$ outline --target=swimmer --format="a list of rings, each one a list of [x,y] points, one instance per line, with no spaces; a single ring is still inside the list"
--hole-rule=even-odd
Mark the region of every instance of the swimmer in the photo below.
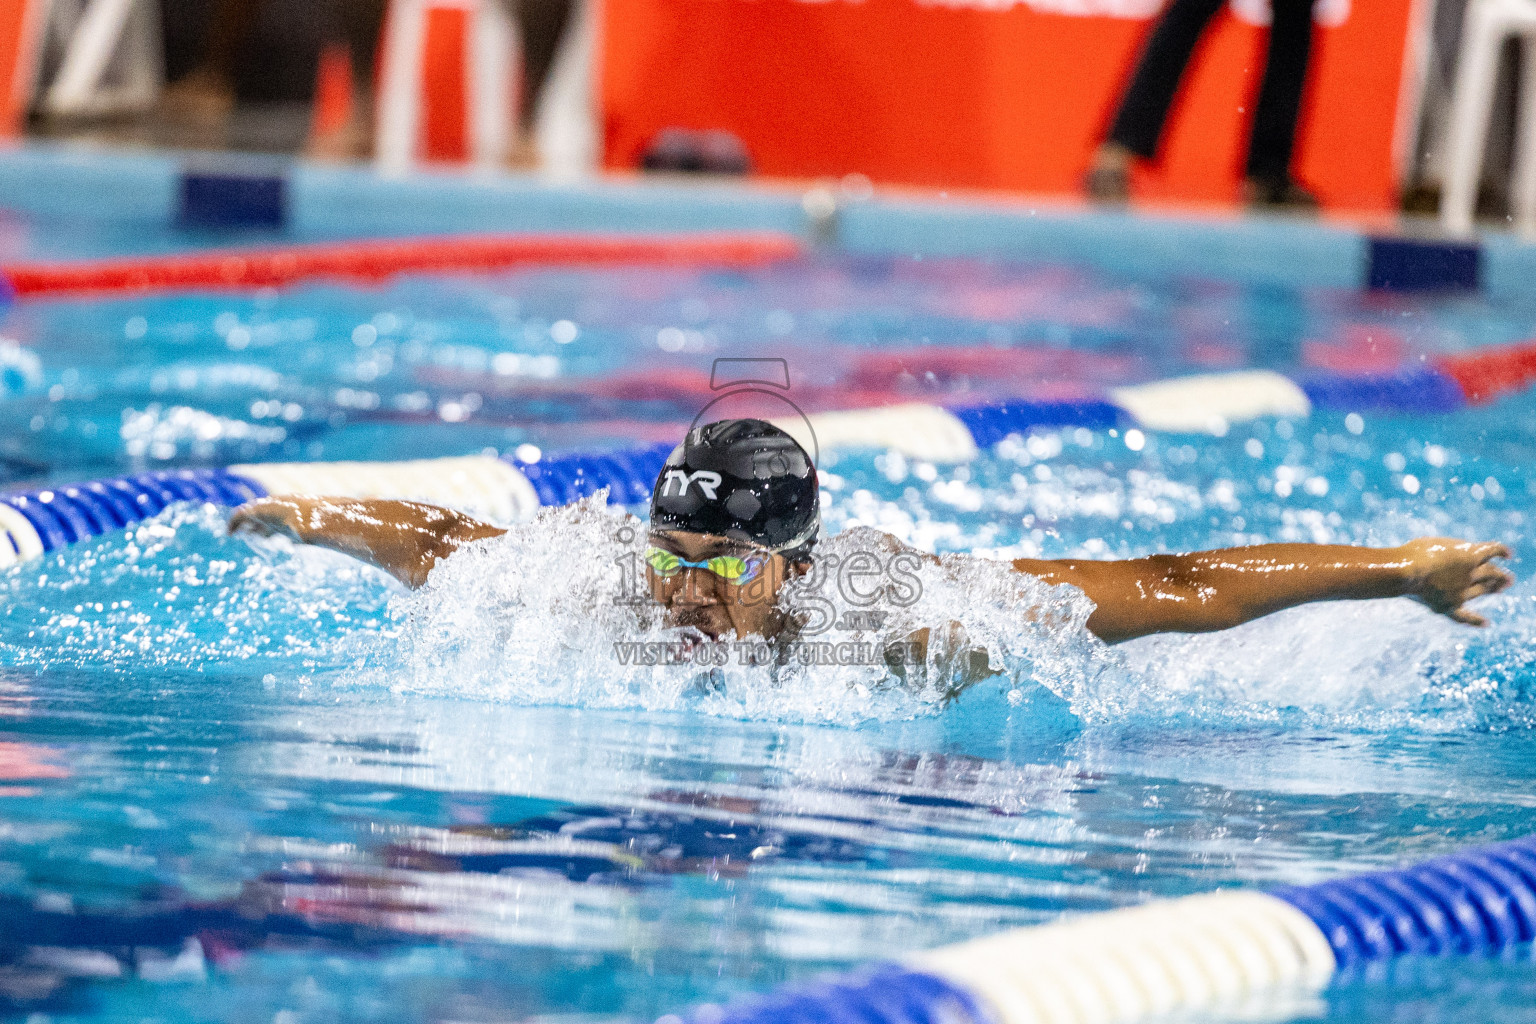
[[[776,600],[786,582],[809,572],[820,526],[817,474],[807,453],[788,434],[762,420],[723,420],[693,429],[668,459],[653,490],[646,562],[649,587],[673,626],[691,627],[710,638],[755,636],[773,640],[793,629]],[[1017,559],[1011,568],[1052,584],[1071,584],[1095,604],[1086,627],[1108,644],[1159,633],[1198,633],[1226,629],[1286,608],[1316,601],[1408,597],[1462,624],[1484,626],[1485,618],[1465,606],[1471,600],[1507,589],[1514,577],[1493,561],[1510,555],[1502,544],[1425,537],[1394,548],[1282,543],[1112,561]],[[345,553],[381,568],[412,589],[423,585],[434,566],[465,545],[506,532],[461,513],[419,502],[279,495],[248,503],[232,513],[229,530],[276,534]],[[891,552],[911,550],[889,536]]]

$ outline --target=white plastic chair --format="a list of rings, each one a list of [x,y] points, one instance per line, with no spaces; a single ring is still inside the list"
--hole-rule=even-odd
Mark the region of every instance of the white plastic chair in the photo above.
[[[1465,15],[1447,143],[1445,183],[1441,201],[1441,224],[1449,234],[1470,234],[1473,226],[1473,217],[1500,54],[1504,40],[1518,35],[1526,42],[1518,93],[1517,144],[1511,201],[1517,230],[1524,236],[1536,235],[1536,46],[1536,0],[1469,0]]]
[[[460,8],[470,12],[466,80],[470,161],[481,170],[495,170],[504,158],[516,108],[512,100],[514,88],[513,70],[520,65],[520,41],[515,24],[508,18],[501,0],[390,0],[376,126],[376,160],[381,173],[402,175],[417,163],[423,92],[423,60],[428,16],[431,9]]]
[[[535,112],[535,130],[545,174],[556,179],[578,179],[594,173],[600,160],[600,143],[593,86],[596,39],[597,0],[573,0],[572,12],[544,87],[539,107]]]
[[[138,112],[149,108],[157,100],[163,83],[163,60],[160,41],[160,20],[156,0],[43,0],[42,21],[48,42],[62,45],[63,56],[52,82],[44,90],[40,106],[44,113],[55,116],[86,116]]]

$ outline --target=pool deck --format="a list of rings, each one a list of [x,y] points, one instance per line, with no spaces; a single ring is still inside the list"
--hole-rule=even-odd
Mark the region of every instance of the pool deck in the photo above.
[[[57,143],[33,143],[0,152],[0,208],[38,216],[208,228],[267,228],[299,240],[480,231],[512,232],[772,230],[810,237],[848,251],[877,255],[978,256],[1080,264],[1140,278],[1197,277],[1258,286],[1480,291],[1494,299],[1527,294],[1536,275],[1536,246],[1505,233],[1488,233],[1466,240],[1443,240],[1362,227],[1343,221],[1214,213],[1100,210],[1056,200],[962,198],[880,191],[867,198],[840,197],[834,216],[818,220],[807,213],[803,184],[610,177],[583,183],[557,183],[530,176],[432,172],[388,179],[363,166],[321,165],[275,158],[160,151],[126,151]]]

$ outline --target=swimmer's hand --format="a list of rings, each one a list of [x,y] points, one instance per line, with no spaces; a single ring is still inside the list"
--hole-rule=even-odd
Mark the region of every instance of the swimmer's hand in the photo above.
[[[259,534],[285,536],[294,541],[331,548],[381,568],[412,589],[421,586],[437,563],[467,543],[506,532],[453,510],[407,501],[288,495],[261,499],[236,508],[229,521],[230,534],[248,531]]]
[[[906,635],[900,647],[886,647],[884,661],[894,677],[909,687],[922,688],[930,684],[929,665],[935,670],[932,682],[936,683],[946,704],[957,698],[963,691],[976,683],[1002,673],[1001,669],[991,665],[986,648],[974,645],[963,625],[953,621],[936,628],[922,627]]]
[[[228,523],[229,534],[249,533],[261,536],[280,535],[298,542],[303,542],[300,528],[302,511],[301,498],[263,498],[245,504],[233,510]]]
[[[1494,559],[1511,557],[1505,545],[1495,542],[1476,543],[1447,538],[1422,538],[1403,545],[1411,581],[1410,595],[1434,611],[1461,623],[1478,627],[1487,625],[1484,617],[1464,607],[1466,602],[1504,590],[1514,582],[1513,573],[1492,563]]]

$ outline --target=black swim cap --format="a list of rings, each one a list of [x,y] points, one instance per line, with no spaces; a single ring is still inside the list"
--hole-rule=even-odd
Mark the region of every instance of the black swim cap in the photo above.
[[[721,535],[778,550],[792,561],[808,559],[819,529],[819,493],[816,470],[806,452],[788,433],[760,419],[729,419],[693,428],[669,457],[654,487],[651,508],[651,528]]]

